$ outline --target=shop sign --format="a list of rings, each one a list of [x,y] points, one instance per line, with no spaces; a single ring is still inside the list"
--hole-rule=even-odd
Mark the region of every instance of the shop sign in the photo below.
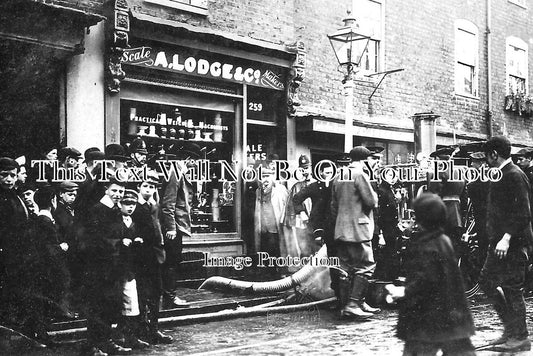
[[[165,70],[227,80],[235,82],[244,83],[277,90],[284,90],[285,86],[282,79],[275,73],[271,70],[262,68],[251,65],[241,65],[220,60],[212,60],[193,55],[189,55],[181,53],[171,53],[164,51],[158,50],[145,46],[133,48],[125,49],[122,58],[122,64],[128,64],[146,66]]]
[[[267,156],[267,154],[264,150],[263,148],[263,144],[250,144],[252,145],[247,145],[247,156],[250,157],[255,160],[266,160]]]

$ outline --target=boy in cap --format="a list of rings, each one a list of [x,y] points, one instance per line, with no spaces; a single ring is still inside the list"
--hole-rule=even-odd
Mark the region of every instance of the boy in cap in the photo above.
[[[82,155],[81,154],[77,149],[70,147],[63,147],[58,150],[58,160],[61,166],[65,168],[77,168],[78,166],[78,161]]]
[[[440,350],[446,355],[475,355],[475,351],[469,337],[475,333],[473,321],[465,294],[461,275],[451,241],[443,232],[446,221],[446,207],[439,196],[429,193],[424,193],[414,201],[413,205],[419,232],[413,235],[406,257],[406,287],[387,286],[391,299],[399,301],[399,313],[397,329],[397,336],[405,342],[404,355],[434,355]]]
[[[138,234],[143,240],[144,244],[140,245],[135,257],[135,271],[139,296],[139,304],[141,315],[141,321],[144,334],[143,338],[151,344],[165,344],[172,343],[173,339],[158,330],[158,323],[162,285],[161,267],[165,260],[165,252],[163,248],[164,241],[159,219],[160,212],[159,199],[157,191],[159,179],[156,171],[149,170],[145,181],[138,185],[138,191],[139,197],[136,208],[133,214],[133,218],[138,228]]]
[[[36,204],[33,199],[35,191],[37,189],[35,184],[31,182],[27,182],[17,187],[17,193],[21,198],[25,205],[30,215],[37,214],[38,208]]]
[[[52,305],[50,313],[62,319],[72,319],[73,316],[69,309],[67,300],[68,290],[70,283],[70,275],[67,264],[67,252],[69,249],[69,245],[62,237],[59,233],[55,220],[51,214],[57,205],[57,199],[54,190],[50,187],[45,186],[40,188],[35,192],[34,199],[39,208],[35,223],[35,232],[36,236],[33,236],[33,240],[40,254],[41,262],[41,272],[44,278],[37,278],[40,282],[43,294],[48,297]]]
[[[124,333],[124,346],[133,349],[143,349],[149,347],[148,343],[138,338],[139,330],[139,318],[140,314],[139,307],[135,262],[135,256],[140,254],[144,240],[139,234],[139,229],[132,217],[138,202],[138,194],[135,190],[126,189],[120,205],[121,218],[113,227],[114,238],[120,241],[119,253],[120,273],[119,277],[122,288],[122,317],[118,324],[118,328]]]
[[[104,196],[90,210],[82,245],[83,249],[83,256],[86,267],[84,282],[86,303],[87,329],[87,347],[83,355],[103,355],[102,351],[112,354],[130,354],[132,349],[119,346],[111,339],[112,325],[120,316],[122,308],[122,291],[119,286],[120,278],[120,261],[119,256],[121,240],[114,232],[113,227],[123,222],[120,210],[120,202],[124,195],[124,183],[113,179],[106,183]]]
[[[67,263],[70,274],[70,290],[77,290],[82,277],[81,274],[82,265],[78,255],[76,238],[74,228],[75,211],[74,204],[78,190],[78,184],[71,181],[63,181],[58,185],[57,206],[53,212],[53,216],[56,222],[60,239],[68,244],[69,248],[67,252]],[[73,313],[72,317],[76,317]]]

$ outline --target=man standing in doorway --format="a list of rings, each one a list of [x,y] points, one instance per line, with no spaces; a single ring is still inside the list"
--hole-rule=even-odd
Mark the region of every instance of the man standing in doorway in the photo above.
[[[530,197],[530,188],[527,176],[512,161],[510,156],[511,144],[505,136],[496,136],[489,139],[485,145],[484,150],[487,162],[491,167],[500,168],[503,177],[497,182],[490,182],[487,206],[487,233],[489,244],[487,257],[481,273],[480,282],[482,289],[493,301],[494,306],[504,326],[504,335],[494,342],[496,351],[513,352],[530,350],[531,346],[526,323],[526,311],[523,293],[528,248],[532,245],[533,235],[531,228]]]

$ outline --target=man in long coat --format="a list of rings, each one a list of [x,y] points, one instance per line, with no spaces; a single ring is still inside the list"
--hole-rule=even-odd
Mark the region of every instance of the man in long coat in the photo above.
[[[363,162],[371,153],[368,149],[362,146],[357,146],[350,151],[351,162],[347,169],[343,170],[338,179],[334,181],[332,189],[331,212],[332,218],[335,223],[334,238],[338,248],[337,253],[340,260],[341,267],[347,274],[339,279],[339,292],[341,299],[341,316],[363,319],[369,318],[377,310],[367,305],[364,301],[364,297],[369,284],[368,280],[372,275],[375,269],[375,263],[372,248],[372,240],[374,228],[373,211],[377,204],[377,194],[373,191],[368,177],[363,171]]]
[[[512,352],[530,350],[531,346],[526,321],[526,311],[523,292],[528,249],[532,247],[533,233],[531,228],[530,197],[530,190],[529,181],[525,173],[513,163],[510,156],[511,144],[505,136],[494,136],[487,141],[484,148],[486,159],[489,166],[500,169],[502,176],[500,181],[490,181],[487,209],[487,233],[489,244],[487,257],[481,273],[480,284],[484,292],[493,300],[493,304],[504,325],[504,335],[494,343],[502,344],[497,347],[497,351]]]

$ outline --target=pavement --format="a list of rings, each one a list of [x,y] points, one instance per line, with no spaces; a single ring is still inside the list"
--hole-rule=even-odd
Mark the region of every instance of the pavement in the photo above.
[[[351,322],[340,320],[334,311],[327,308],[323,309],[313,306],[304,310],[288,313],[268,313],[264,315],[234,319],[205,322],[162,328],[176,339],[172,345],[156,345],[147,350],[135,352],[134,355],[217,355],[221,354],[236,355],[292,355],[296,354],[317,355],[402,355],[403,342],[395,337],[395,327],[397,319],[397,310],[387,309],[373,319],[365,322]],[[471,338],[475,346],[485,345],[502,334],[503,329],[492,307],[482,299],[474,301],[472,309],[476,327],[476,335]],[[16,355],[41,356],[57,356],[77,355],[80,346],[78,342],[54,349],[23,351]],[[505,355],[509,354],[490,351],[478,351],[479,356]],[[526,303],[528,313],[533,314],[533,298],[527,298]],[[518,356],[533,355],[533,351],[513,353]],[[533,332],[533,320],[528,320],[530,333]]]

